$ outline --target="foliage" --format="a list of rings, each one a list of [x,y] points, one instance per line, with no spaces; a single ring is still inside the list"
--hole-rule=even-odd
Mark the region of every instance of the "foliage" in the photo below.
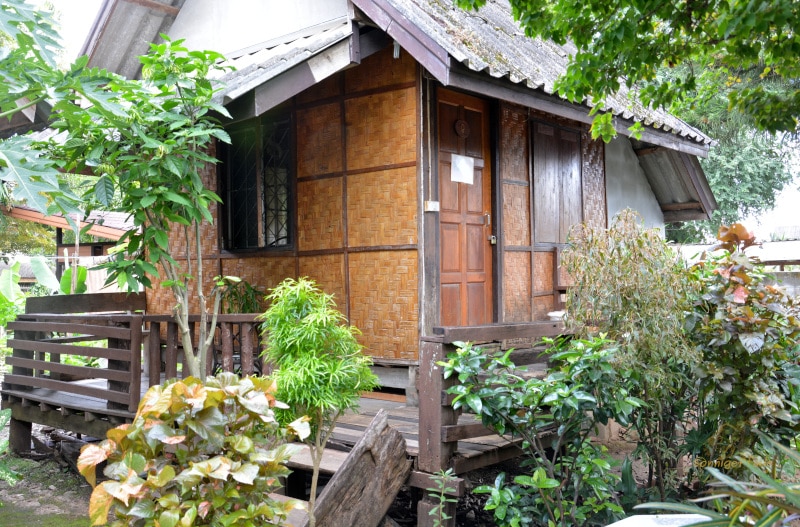
[[[24,295],[19,286],[20,275],[19,270],[21,265],[20,262],[16,262],[10,267],[0,271],[0,326],[5,327],[9,321],[13,321],[18,313],[22,311],[22,305],[24,301]]]
[[[0,440],[0,480],[4,481],[10,485],[14,485],[20,479],[20,475],[7,466],[3,459],[3,458],[7,453],[9,444],[8,439]],[[5,428],[11,418],[11,409],[0,410],[0,430]]]
[[[711,84],[698,87],[697,96],[703,102],[689,101],[672,110],[684,120],[714,138],[718,143],[710,150],[707,158],[700,161],[718,205],[710,220],[699,220],[667,225],[667,238],[680,243],[702,243],[714,240],[719,227],[741,221],[744,217],[757,215],[774,207],[776,196],[793,177],[791,160],[795,147],[788,136],[759,132],[751,120],[742,115],[728,110],[728,94],[730,90],[729,74],[718,70],[717,77],[710,79]],[[772,90],[784,90],[791,89],[776,84],[774,79],[761,77],[757,72],[738,71],[734,74],[736,78],[755,87],[762,84]],[[668,75],[682,75],[689,67],[684,65],[667,72]]]
[[[212,340],[219,300],[216,288],[207,294],[202,257],[202,229],[213,222],[211,207],[221,199],[203,186],[202,173],[207,164],[217,162],[206,153],[214,140],[230,141],[211,113],[227,115],[226,110],[212,101],[215,90],[208,77],[220,55],[211,51],[189,52],[180,42],[166,39],[164,43],[151,46],[150,54],[141,58],[144,81],[138,82],[112,77],[106,84],[103,103],[84,108],[70,101],[60,101],[52,108],[57,119],[52,127],[69,135],[65,142],[48,142],[48,153],[55,158],[67,161],[63,169],[73,172],[92,171],[97,178],[95,185],[83,197],[88,201],[112,208],[118,202],[120,211],[130,212],[135,228],[123,236],[111,261],[103,265],[120,287],[137,290],[141,284],[149,288],[152,278],[163,278],[162,284],[172,291],[176,304],[174,314],[180,330],[183,348],[188,351],[186,365],[190,375],[204,377],[207,352]],[[188,323],[190,301],[197,298],[201,318],[196,342]],[[181,243],[176,243],[172,230],[182,230]]]
[[[247,281],[236,277],[226,276],[224,279],[225,285],[220,288],[222,312],[227,313],[259,313],[264,311],[265,307],[265,292],[258,287],[251,284]]]
[[[781,289],[767,283],[768,276],[744,250],[755,243],[754,237],[740,223],[720,229],[718,250],[710,253],[694,267],[694,277],[701,286],[701,295],[697,297],[687,323],[688,333],[702,355],[702,361],[696,365],[701,406],[700,425],[686,440],[694,447],[692,453],[710,459],[731,459],[734,454],[747,452],[756,446],[758,437],[754,432],[762,431],[785,442],[795,437],[800,431],[798,411],[800,376],[798,361],[800,357],[800,303]]]
[[[370,370],[371,359],[361,352],[362,346],[357,342],[358,329],[345,323],[345,316],[335,309],[333,297],[317,288],[315,282],[307,278],[293,279],[287,278],[269,293],[270,308],[260,317],[262,321],[261,330],[266,349],[265,356],[276,368],[272,376],[278,386],[277,397],[288,404],[292,411],[292,418],[303,415],[308,417],[312,432],[308,442],[311,453],[313,468],[309,505],[311,527],[315,524],[313,512],[320,464],[324,449],[338,419],[345,410],[357,408],[360,392],[372,390],[377,384],[377,379]]]
[[[38,283],[39,284],[49,290],[50,294],[54,293],[63,294],[78,294],[85,293],[87,289],[86,281],[88,272],[86,267],[77,265],[71,266],[64,271],[60,280],[56,276],[45,259],[41,257],[35,257],[31,259],[31,266]],[[75,281],[73,285],[73,272],[75,275]]]
[[[614,355],[615,365],[633,385],[631,393],[647,403],[636,409],[631,424],[638,436],[639,450],[649,464],[648,486],[656,486],[663,500],[669,489],[675,487],[675,470],[681,449],[679,428],[688,417],[694,386],[691,370],[700,360],[687,340],[683,326],[684,313],[690,308],[690,296],[693,292],[693,282],[688,280],[685,266],[656,230],[644,230],[639,215],[628,209],[617,214],[608,230],[581,224],[570,233],[570,244],[563,254],[562,263],[574,283],[567,300],[567,323],[578,335],[604,334],[619,343],[620,351]]]
[[[106,80],[110,77],[106,72],[88,69],[86,56],[80,59],[63,71],[57,66],[58,36],[51,13],[21,0],[4,0],[0,6],[0,30],[13,45],[4,46],[0,53],[0,117],[8,118],[25,109],[44,103],[55,105],[66,102],[75,106],[72,101],[85,100],[97,105],[105,105]],[[56,210],[67,213],[68,219],[81,212],[80,200],[60,178],[62,164],[53,157],[46,156],[30,135],[24,136],[17,135],[0,142],[0,203],[23,202],[41,212],[48,213]]]
[[[707,469],[716,480],[708,496],[695,500],[700,503],[709,502],[715,510],[690,504],[666,503],[651,503],[641,505],[637,508],[657,509],[675,512],[699,514],[709,517],[708,521],[692,524],[698,527],[726,526],[735,527],[748,527],[755,525],[766,527],[795,525],[800,516],[800,484],[795,481],[786,483],[779,476],[776,464],[772,464],[771,468],[760,466],[745,459],[740,459],[740,463],[748,470],[745,480],[736,480],[714,468]],[[760,438],[774,454],[778,458],[785,458],[793,472],[800,471],[800,456],[796,449],[789,448],[760,433]]]
[[[452,468],[446,470],[442,470],[434,476],[436,487],[428,488],[425,490],[439,503],[427,513],[433,517],[433,527],[444,527],[447,521],[453,518],[447,513],[446,509],[449,504],[457,503],[458,500],[447,496],[454,492],[456,488],[448,486],[449,482],[454,476],[454,472]]]
[[[0,214],[0,226],[3,230],[3,235],[0,239],[0,254],[18,254],[35,255],[56,254],[55,233],[51,227],[33,222],[8,217]]]
[[[727,109],[746,115],[760,130],[796,132],[800,113],[800,89],[795,81],[800,75],[800,64],[796,59],[800,45],[800,4],[792,0],[733,2],[714,0],[703,2],[628,0],[616,3],[603,0],[511,0],[512,12],[529,37],[540,37],[561,44],[572,43],[575,48],[566,71],[557,81],[555,87],[559,94],[576,103],[588,101],[600,112],[607,98],[619,91],[622,85],[637,88],[637,95],[645,107],[669,107],[694,93],[698,85],[713,84],[722,73],[730,85],[727,100]],[[609,139],[615,134],[611,115],[599,113],[593,125],[593,135]],[[770,85],[745,83],[736,73],[745,70],[788,87],[784,90],[774,90]],[[688,63],[692,65],[680,76],[658,76],[659,67],[669,68]],[[487,0],[456,0],[460,6],[475,9]]]
[[[510,353],[489,355],[469,343],[463,344],[443,365],[445,378],[457,376],[458,383],[447,390],[454,395],[453,408],[473,411],[486,426],[501,434],[511,433],[522,439],[522,448],[529,458],[531,474],[518,476],[509,484],[501,474],[492,486],[478,487],[475,492],[490,494],[485,508],[494,511],[495,520],[502,526],[551,525],[575,526],[605,524],[623,511],[615,500],[614,489],[618,478],[613,474],[603,448],[589,440],[596,423],[606,424],[611,418],[626,425],[632,412],[643,403],[627,392],[624,381],[613,365],[616,348],[612,342],[603,338],[549,341],[551,369],[544,379],[526,378],[510,359]]]
[[[113,512],[112,526],[228,526],[279,525],[291,509],[299,505],[293,501],[282,503],[270,498],[269,494],[280,486],[278,478],[289,474],[283,463],[290,455],[290,449],[285,443],[287,431],[276,422],[273,410],[276,406],[274,382],[255,377],[240,379],[232,373],[222,373],[203,382],[193,377],[150,388],[143,398],[133,422],[110,430],[104,442],[84,446],[78,461],[79,470],[94,488],[90,502],[91,525],[106,525],[108,513]],[[103,472],[109,479],[96,485],[96,466],[105,461],[109,462]],[[297,433],[307,433],[307,428],[298,422],[290,428]]]

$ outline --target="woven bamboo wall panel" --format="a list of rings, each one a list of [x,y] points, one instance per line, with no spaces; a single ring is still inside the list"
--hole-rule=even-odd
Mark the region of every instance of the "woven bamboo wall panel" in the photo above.
[[[374,94],[347,100],[346,107],[347,136],[346,141],[348,170],[365,169],[415,161],[416,157],[417,131],[415,88],[409,88],[387,92]]]
[[[304,104],[323,99],[336,96],[341,94],[342,82],[342,74],[335,74],[303,91],[295,99],[298,104]]]
[[[527,252],[506,252],[504,256],[503,286],[504,290],[504,322],[525,322],[531,320],[531,265],[530,261],[531,253]]]
[[[416,171],[415,166],[348,176],[347,183],[348,246],[352,247],[415,244],[417,240],[417,226]]]
[[[323,105],[297,111],[297,173],[299,178],[342,171],[343,165],[342,161],[341,114],[341,105],[337,103]]]
[[[534,320],[548,320],[548,312],[554,311],[555,307],[555,296],[542,296],[534,298]]]
[[[500,141],[500,180],[511,180],[529,182],[529,154],[528,125],[527,110],[522,107],[504,104],[501,110]]]
[[[530,230],[530,187],[521,185],[509,184],[503,184],[503,216],[504,244],[508,246],[527,246],[531,244]]]
[[[607,212],[605,186],[605,178],[604,155],[605,147],[602,140],[592,140],[589,132],[584,130],[582,140],[582,168],[584,221],[598,227],[607,228]]]
[[[282,256],[280,257],[268,257],[225,259],[221,261],[224,275],[237,276],[266,292],[277,285],[284,279],[288,277],[295,277],[295,258],[290,256]]]
[[[350,292],[350,322],[364,332],[361,341],[366,347],[366,352],[377,358],[418,360],[418,256],[416,251],[388,251],[378,252],[350,253],[349,258]]]
[[[343,247],[343,178],[334,178],[306,181],[299,181],[297,186],[298,198],[298,248],[303,251],[339,248]]]
[[[546,252],[534,252],[534,293],[546,292],[554,290],[553,278],[554,276],[554,254],[550,251]]]
[[[416,79],[416,61],[407,53],[402,50],[399,59],[394,59],[392,55],[392,45],[362,60],[361,65],[350,69],[345,72],[345,89],[347,93],[351,93],[403,83],[411,82]]]
[[[300,276],[306,276],[312,279],[317,283],[318,287],[326,293],[334,295],[334,299],[340,311],[346,312],[347,300],[345,288],[344,265],[344,254],[328,254],[330,255],[307,256],[299,258],[299,272]]]

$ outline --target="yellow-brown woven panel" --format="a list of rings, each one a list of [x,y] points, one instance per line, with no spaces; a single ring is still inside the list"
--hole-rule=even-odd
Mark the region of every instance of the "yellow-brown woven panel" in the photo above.
[[[406,89],[368,95],[351,99],[346,101],[347,143],[347,170],[367,169],[408,162],[416,160],[417,129],[415,87]]]
[[[305,90],[296,97],[296,101],[300,104],[310,103],[317,100],[336,96],[341,94],[341,86],[342,74],[335,74]]]
[[[501,111],[500,142],[500,163],[501,179],[529,182],[528,147],[528,121],[526,109],[515,105],[503,104]]]
[[[298,246],[301,251],[341,248],[344,242],[342,205],[343,199],[343,177],[298,182]]]
[[[555,296],[543,296],[534,298],[534,320],[548,320],[548,313],[554,310],[555,306]]]
[[[554,272],[553,266],[554,262],[554,254],[550,251],[546,252],[534,252],[534,292],[536,293],[552,291],[554,288],[553,280]]]
[[[378,252],[350,253],[349,258],[350,290],[350,322],[364,333],[361,340],[367,353],[377,358],[418,360],[418,258],[417,251],[388,251]]]
[[[511,246],[526,246],[530,245],[530,189],[528,186],[509,184],[503,184],[503,213],[504,243]]]
[[[297,173],[299,178],[336,172],[341,172],[343,165],[342,161],[341,112],[341,105],[337,102],[297,111]]]
[[[504,259],[503,283],[504,289],[504,322],[525,322],[531,320],[531,267],[530,260],[531,254],[527,252],[505,252]]]
[[[363,60],[360,66],[345,71],[345,78],[346,92],[350,93],[402,83],[410,82],[416,80],[416,61],[407,53],[402,51],[398,59],[394,59],[392,55],[392,45],[370,56]]]
[[[226,259],[222,260],[223,274],[237,276],[256,286],[266,293],[287,277],[295,278],[295,259],[291,256],[283,256],[279,257],[269,257]]]
[[[584,221],[598,227],[607,228],[607,212],[605,188],[604,153],[604,143],[600,140],[592,140],[589,132],[584,130],[582,140],[582,172]]]
[[[345,288],[344,263],[344,254],[329,254],[327,255],[307,256],[299,258],[299,264],[300,276],[306,276],[312,279],[317,283],[318,287],[326,293],[335,295],[333,296],[339,310],[346,313],[347,301]]]
[[[416,167],[406,167],[397,169],[351,175],[347,179],[347,210],[349,247],[415,244],[417,240],[417,230]]]

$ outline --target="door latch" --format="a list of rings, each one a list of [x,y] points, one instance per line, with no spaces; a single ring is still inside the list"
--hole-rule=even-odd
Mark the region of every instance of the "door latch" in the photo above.
[[[488,238],[488,240],[492,246],[497,244],[497,238],[495,235],[490,235]]]

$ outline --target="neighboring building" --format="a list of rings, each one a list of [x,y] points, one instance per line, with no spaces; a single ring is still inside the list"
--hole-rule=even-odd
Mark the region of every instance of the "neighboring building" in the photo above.
[[[204,253],[219,274],[236,275],[267,289],[287,277],[310,276],[335,297],[340,308],[364,334],[362,341],[378,365],[416,367],[421,342],[438,327],[522,323],[543,320],[559,306],[567,284],[557,262],[571,226],[584,220],[605,226],[616,212],[628,206],[640,211],[649,226],[663,227],[664,222],[707,218],[716,205],[697,157],[705,157],[712,139],[665,112],[644,107],[623,91],[608,102],[620,135],[608,144],[591,139],[589,107],[561,100],[552,85],[565,66],[569,49],[524,37],[505,2],[491,1],[476,14],[436,0],[342,0],[254,1],[186,0],[137,2],[106,0],[85,48],[91,63],[133,77],[139,74],[138,57],[161,32],[186,40],[189,47],[222,51],[237,70],[220,79],[227,84],[220,98],[235,118],[225,124],[234,143],[218,147],[219,170],[204,174],[225,202],[215,213],[218,227],[203,235]],[[167,290],[148,291],[148,313],[169,313],[172,300]],[[645,124],[641,139],[630,138],[626,129],[636,121]]]

